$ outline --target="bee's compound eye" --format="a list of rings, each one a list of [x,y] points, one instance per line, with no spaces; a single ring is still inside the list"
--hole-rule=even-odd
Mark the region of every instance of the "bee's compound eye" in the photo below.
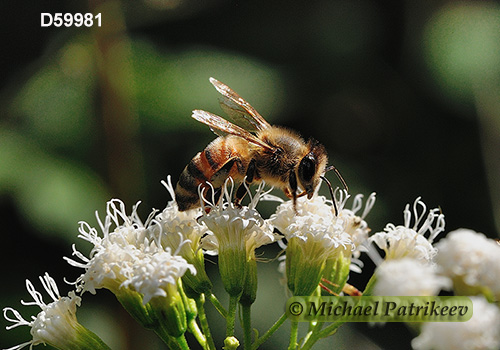
[[[307,182],[311,181],[316,171],[316,161],[315,157],[311,154],[310,153],[307,155],[301,160],[298,171],[299,173],[299,177],[303,180]]]

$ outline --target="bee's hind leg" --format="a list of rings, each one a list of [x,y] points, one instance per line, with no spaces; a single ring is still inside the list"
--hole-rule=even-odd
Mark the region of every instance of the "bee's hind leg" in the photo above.
[[[245,185],[249,186],[254,180],[256,173],[255,159],[252,159],[249,163],[246,173],[245,182],[245,184],[241,183],[236,192],[235,198],[233,202],[235,206],[241,208],[241,202],[247,193],[247,189]]]
[[[210,180],[211,183],[214,188],[219,188],[223,187],[225,182],[228,178],[231,171],[235,163],[235,162],[239,162],[239,158],[237,157],[232,157],[224,163],[222,167],[217,170],[212,176]]]

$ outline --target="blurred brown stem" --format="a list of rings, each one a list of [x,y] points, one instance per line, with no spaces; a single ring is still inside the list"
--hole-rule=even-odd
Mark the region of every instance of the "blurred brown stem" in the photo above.
[[[138,132],[139,124],[137,116],[134,110],[133,81],[133,71],[130,63],[132,56],[130,43],[127,34],[121,5],[119,1],[89,0],[90,10],[94,13],[101,13],[102,19],[102,27],[93,26],[93,34],[95,42],[97,66],[100,88],[99,92],[100,112],[103,127],[107,169],[110,184],[113,194],[124,200],[125,203],[134,203],[145,196],[145,189],[142,154],[138,142]]]

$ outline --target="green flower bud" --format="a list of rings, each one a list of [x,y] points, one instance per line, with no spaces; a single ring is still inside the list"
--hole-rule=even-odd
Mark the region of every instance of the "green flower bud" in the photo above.
[[[199,249],[197,253],[192,255],[192,259],[185,259],[194,266],[196,270],[196,274],[193,274],[188,270],[181,279],[186,287],[186,292],[191,298],[204,293],[208,293],[212,289],[212,284],[205,270],[203,250]]]
[[[351,260],[349,256],[346,256],[341,249],[334,257],[329,257],[326,261],[325,269],[323,273],[323,277],[326,281],[330,282],[327,287],[329,290],[335,294],[340,294],[349,277]]]
[[[237,338],[233,336],[229,337],[228,337],[224,340],[224,344],[223,349],[226,350],[236,350],[239,346],[240,344]]]
[[[254,251],[252,251],[252,257],[247,261],[247,265],[245,282],[242,294],[240,298],[240,303],[243,305],[249,305],[253,304],[256,298],[257,288],[257,265]]]
[[[222,282],[227,293],[231,296],[237,296],[241,294],[243,290],[245,280],[247,263],[246,265],[246,252],[244,244],[241,250],[232,246],[220,247],[219,250],[219,258],[218,260],[219,270]]]
[[[195,319],[198,315],[198,311],[195,300],[187,296],[185,292],[184,287],[180,282],[178,288],[178,289],[183,301],[186,313],[187,322],[189,325],[189,322]]]
[[[164,296],[153,297],[149,302],[153,316],[157,322],[157,325],[169,335],[175,338],[179,337],[184,334],[187,329],[187,325],[186,312],[181,294],[178,292],[177,285],[169,284],[165,288],[168,295]]]
[[[148,329],[156,328],[157,324],[151,312],[151,307],[149,303],[144,305],[143,302],[143,298],[141,294],[128,288],[119,288],[115,293],[116,298],[124,308],[139,324]]]
[[[286,259],[286,269],[287,283],[290,290],[294,296],[308,296],[312,294],[319,284],[321,279],[325,264],[325,260],[320,256],[308,255],[304,254],[302,244],[299,238],[293,236],[288,243]]]

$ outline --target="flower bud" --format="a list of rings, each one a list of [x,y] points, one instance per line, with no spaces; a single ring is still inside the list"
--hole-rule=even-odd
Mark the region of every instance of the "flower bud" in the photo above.
[[[240,344],[237,338],[233,336],[229,337],[227,337],[224,341],[224,345],[223,349],[226,350],[236,350],[239,346]]]
[[[296,237],[292,237],[288,243],[286,259],[286,269],[287,283],[290,290],[294,296],[310,296],[318,286],[321,279],[325,263],[324,258],[316,256],[306,255],[302,249],[300,239]]]
[[[243,292],[240,298],[240,303],[243,305],[249,305],[253,304],[256,298],[257,288],[257,265],[254,250],[253,252],[253,257],[250,258],[247,263],[245,283],[244,285]]]
[[[348,254],[347,257],[342,250],[333,256],[327,259],[323,275],[323,278],[329,282],[328,289],[330,289],[332,293],[336,294],[340,294],[349,277],[351,260]]]
[[[143,304],[143,298],[141,294],[128,288],[119,288],[115,294],[116,298],[128,313],[140,324],[144,327],[148,329],[153,329],[157,326],[156,322],[152,316],[150,304]]]
[[[178,285],[170,284],[165,287],[167,295],[154,297],[150,300],[149,305],[150,303],[153,316],[156,321],[158,326],[168,334],[175,338],[179,337],[184,334],[187,329],[186,311],[184,305],[182,297],[177,288]]]

